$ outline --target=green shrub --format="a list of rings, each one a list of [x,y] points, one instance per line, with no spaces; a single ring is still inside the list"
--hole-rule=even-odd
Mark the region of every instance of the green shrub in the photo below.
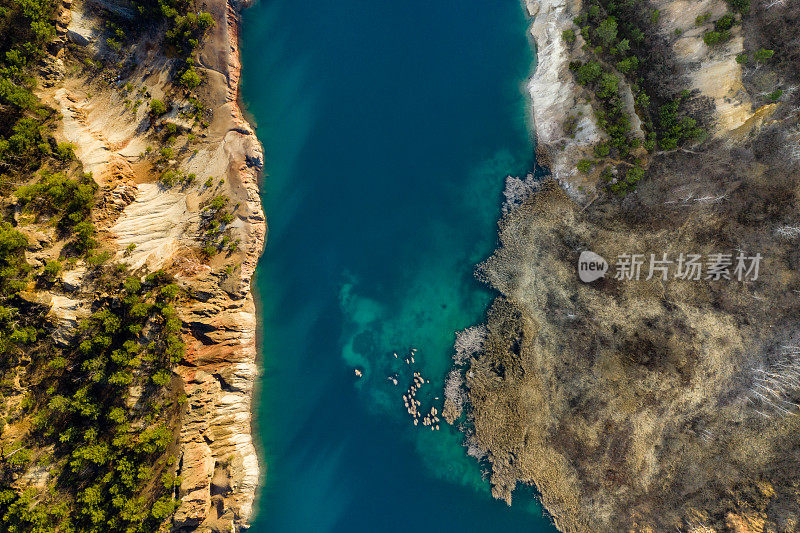
[[[194,68],[190,67],[184,71],[179,80],[179,84],[184,87],[191,89],[193,89],[197,87],[201,84],[202,80],[200,76]]]
[[[623,39],[618,42],[614,48],[612,48],[611,53],[617,55],[623,55],[630,50],[630,41],[627,39]]]
[[[52,260],[47,262],[43,269],[42,274],[45,278],[50,281],[54,281],[60,272],[62,268],[61,263],[56,260]]]
[[[179,49],[182,53],[187,54],[194,50],[198,45],[206,30],[215,24],[213,18],[209,13],[201,12],[190,12],[183,15],[172,16],[173,20],[173,27],[167,31],[166,36],[168,41]]]
[[[711,12],[705,12],[705,13],[696,17],[695,24],[698,26],[702,25],[706,23],[710,20],[711,16]]]
[[[714,23],[715,30],[719,32],[731,29],[735,25],[736,21],[736,17],[729,13],[724,15]]]
[[[727,0],[728,3],[733,10],[743,15],[748,13],[750,8],[750,0]]]
[[[24,259],[24,251],[28,243],[26,237],[7,222],[0,222],[0,295],[7,296],[17,292],[23,288],[28,269]],[[10,315],[6,308],[1,308],[0,319],[4,315],[7,319]]]
[[[67,229],[87,219],[94,204],[94,196],[98,186],[88,174],[76,180],[68,178],[63,174],[44,172],[36,183],[18,188],[14,193],[24,206],[35,211],[51,214],[61,214],[57,222],[62,229]]]
[[[171,283],[166,285],[161,288],[160,295],[163,298],[168,301],[173,301],[180,291],[180,287],[175,283]]]
[[[154,98],[150,103],[150,114],[155,117],[161,116],[167,113],[168,111],[167,105],[163,102]]]
[[[593,152],[595,157],[602,158],[607,157],[610,153],[610,148],[607,143],[600,143],[594,147]]]
[[[164,370],[162,370],[157,372],[151,376],[151,381],[158,387],[163,387],[171,381],[171,373]]]
[[[125,291],[129,294],[138,294],[142,287],[141,281],[138,277],[134,276],[128,276],[123,283],[123,287]]]
[[[91,221],[85,220],[76,225],[74,229],[75,231],[75,241],[74,241],[76,249],[79,253],[85,253],[97,246],[97,242],[94,238],[95,232],[95,228]]]
[[[216,196],[215,199],[214,197],[207,208],[212,210],[217,211],[225,207],[229,201],[228,197],[222,196]]]
[[[61,161],[66,162],[71,161],[75,159],[75,145],[71,143],[58,143],[54,154],[56,158]]]
[[[639,65],[639,60],[634,56],[629,56],[622,60],[617,63],[617,68],[621,73],[626,74],[631,72],[637,69]]]
[[[684,116],[680,116],[678,110],[684,96],[682,96],[673,101],[660,106],[658,116],[658,129],[659,137],[658,142],[660,147],[664,150],[670,150],[675,148],[685,141],[698,138],[703,135],[702,129],[698,127],[695,120],[690,117]]]
[[[582,173],[588,173],[591,169],[594,163],[594,161],[590,159],[581,159],[577,165],[577,169]]]
[[[23,118],[16,122],[12,129],[13,134],[8,139],[5,151],[16,157],[30,156],[40,153],[42,148],[48,150],[47,144],[43,142],[41,130],[41,123],[33,118]]]
[[[764,49],[760,49],[754,53],[754,60],[759,62],[763,62],[768,60],[772,58],[774,54],[774,50]]]
[[[575,42],[576,38],[574,31],[575,30],[569,29],[562,31],[562,37],[564,41],[568,44],[572,44]]]
[[[622,196],[634,190],[638,184],[645,176],[646,172],[644,168],[638,164],[629,168],[626,173],[624,178],[620,179],[615,183],[609,185],[610,190],[616,194]]]
[[[0,102],[18,107],[22,110],[26,110],[32,108],[36,103],[36,99],[32,92],[26,88],[18,85],[11,79],[6,77],[0,77]]]
[[[594,82],[599,79],[603,72],[600,64],[594,61],[590,61],[584,64],[577,62],[570,65],[571,68],[576,71],[576,79],[579,84],[583,85],[587,85]]]
[[[28,449],[20,448],[8,454],[7,459],[8,463],[13,466],[21,466],[25,465],[29,463],[31,458],[31,451]]]
[[[174,512],[177,507],[177,503],[170,498],[165,497],[155,501],[150,511],[151,516],[157,520],[160,521],[168,517]]]
[[[725,42],[731,38],[731,34],[729,30],[725,30],[723,31],[712,31],[706,32],[703,36],[703,41],[707,46],[712,47]]]
[[[164,127],[164,132],[165,132],[167,136],[174,136],[178,134],[179,133],[179,129],[177,125],[173,123],[169,122],[171,123],[167,123]]]
[[[656,132],[649,132],[646,136],[646,138],[643,143],[644,148],[649,152],[655,150],[657,142],[657,136]]]
[[[106,43],[109,48],[114,51],[118,52],[122,49],[122,44],[120,42],[113,38],[110,37],[106,39]]]
[[[179,174],[173,169],[169,169],[164,172],[160,175],[159,181],[162,185],[168,188],[175,186],[178,181]]]

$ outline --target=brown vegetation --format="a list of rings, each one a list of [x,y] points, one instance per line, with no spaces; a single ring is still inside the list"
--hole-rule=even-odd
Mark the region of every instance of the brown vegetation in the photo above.
[[[499,249],[477,269],[480,277],[500,292],[487,317],[483,348],[463,362],[451,383],[464,383],[469,402],[464,406],[467,443],[489,463],[494,496],[509,501],[518,482],[535,486],[558,527],[565,531],[760,531],[795,531],[800,521],[800,495],[796,473],[800,464],[800,279],[797,240],[800,236],[800,158],[797,107],[800,97],[790,88],[797,73],[785,58],[798,54],[797,7],[776,3],[765,13],[765,2],[756,2],[744,20],[746,50],[775,49],[774,60],[745,66],[745,87],[753,71],[780,76],[787,88],[775,102],[730,134],[715,131],[699,146],[654,154],[646,177],[625,199],[598,192],[594,201],[580,206],[552,180],[501,220]],[[634,281],[615,280],[613,268],[605,278],[587,285],[577,279],[577,258],[584,249],[594,251],[613,263],[622,253],[663,254],[760,253],[763,257],[759,278],[752,281],[658,279]],[[713,126],[706,100],[698,121]],[[790,22],[765,30],[778,19]]]

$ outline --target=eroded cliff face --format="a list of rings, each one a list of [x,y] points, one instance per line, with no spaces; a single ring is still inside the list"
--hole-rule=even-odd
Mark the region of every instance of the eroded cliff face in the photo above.
[[[237,102],[240,68],[238,46],[239,12],[246,4],[223,0],[204,2],[203,9],[211,14],[215,23],[199,48],[197,68],[205,82],[196,90],[203,107],[200,119],[191,118],[198,113],[195,100],[173,82],[174,60],[163,53],[163,28],[155,28],[127,51],[125,70],[96,79],[74,64],[108,57],[104,24],[108,12],[123,18],[136,16],[123,4],[101,0],[65,4],[59,21],[63,48],[47,65],[39,97],[62,113],[57,132],[58,139],[74,144],[76,156],[102,189],[95,222],[105,249],[114,250],[115,258],[140,274],[162,269],[173,275],[188,296],[178,308],[187,353],[176,369],[187,399],[179,421],[179,448],[176,472],[181,481],[176,495],[179,505],[172,521],[175,530],[232,531],[249,524],[260,470],[251,432],[252,394],[258,373],[256,345],[256,313],[250,285],[264,243],[266,228],[257,186],[264,155],[252,128],[243,117]],[[237,244],[209,258],[203,252],[205,206],[215,197],[224,197],[233,217],[225,224],[226,240]],[[59,301],[52,311],[68,322],[94,295],[80,291],[80,277],[86,269],[79,263],[63,275],[65,284],[71,280],[79,299]],[[164,128],[170,125],[177,136],[156,166],[153,161],[164,144]],[[155,98],[170,103],[171,111],[154,119],[148,105]],[[187,183],[171,185],[158,180],[164,171],[193,178]]]
[[[509,503],[518,483],[535,486],[559,530],[568,531],[796,531],[800,522],[800,496],[797,475],[800,430],[797,332],[800,283],[796,247],[800,195],[796,72],[786,65],[799,44],[797,7],[781,2],[755,2],[720,44],[709,46],[702,39],[730,9],[725,1],[657,1],[637,3],[640,10],[654,12],[650,34],[669,55],[670,91],[682,92],[707,135],[671,149],[635,150],[636,164],[647,168],[646,176],[626,195],[611,194],[601,172],[609,165],[591,149],[608,138],[596,121],[597,99],[586,87],[576,83],[568,63],[587,59],[583,37],[573,21],[591,6],[559,1],[528,2],[539,65],[529,84],[541,163],[548,165],[552,175],[542,183],[510,178],[498,250],[479,267],[479,276],[499,292],[485,324],[458,335],[455,370],[448,381],[446,415],[462,423],[470,450],[490,467],[493,494]],[[658,271],[647,280],[650,254],[660,259],[665,252],[674,262],[680,254],[763,256],[757,280],[675,278],[675,264],[664,279]],[[577,261],[582,251],[593,251],[613,263],[606,277],[589,284],[578,280]],[[639,281],[615,277],[615,264],[623,254],[641,254],[646,259]],[[775,50],[775,61],[752,61],[758,50]],[[648,64],[643,56],[642,81],[664,65]],[[633,84],[620,76],[621,102]],[[579,159],[594,159],[586,173],[576,169]],[[564,132],[564,120],[579,116],[571,132]],[[563,38],[566,29],[577,34],[571,47]],[[646,118],[630,127],[636,137]]]
[[[590,155],[594,145],[605,137],[598,126],[587,95],[576,83],[569,69],[570,61],[583,56],[582,51],[572,52],[562,37],[564,31],[574,27],[573,20],[580,12],[582,4],[581,0],[556,0],[552,2],[538,2],[534,0],[526,0],[526,8],[529,16],[534,17],[529,31],[535,43],[537,54],[537,68],[527,84],[537,142],[537,157],[540,165],[548,167],[552,176],[564,185],[565,190],[578,197],[585,196],[579,174],[575,167],[575,162]],[[570,116],[576,120],[575,135],[570,137],[565,130],[565,123]]]

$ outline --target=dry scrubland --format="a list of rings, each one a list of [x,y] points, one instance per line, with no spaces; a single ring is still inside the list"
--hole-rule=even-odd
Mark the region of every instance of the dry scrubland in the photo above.
[[[478,276],[500,292],[483,324],[458,338],[455,369],[448,381],[446,414],[466,431],[468,450],[488,467],[494,495],[509,502],[518,483],[535,486],[558,527],[565,531],[797,531],[800,526],[800,274],[800,144],[798,70],[800,7],[794,2],[658,1],[634,2],[645,36],[629,43],[642,62],[628,73],[619,44],[632,27],[618,12],[619,34],[596,49],[603,21],[616,7],[608,2],[530,2],[540,66],[530,83],[541,159],[550,166],[551,177],[537,188],[510,179],[512,202],[499,226],[500,246],[478,269]],[[612,277],[587,285],[577,280],[576,261],[582,250],[592,250],[612,261],[621,253],[735,253],[762,254],[761,273],[757,281],[618,281]],[[602,95],[604,79],[580,83],[575,61],[596,61],[617,79],[621,114],[631,113],[622,146],[611,122],[616,96]],[[679,94],[676,119],[666,124],[661,110]],[[731,13],[733,26],[716,22]],[[634,166],[644,171],[626,179]]]

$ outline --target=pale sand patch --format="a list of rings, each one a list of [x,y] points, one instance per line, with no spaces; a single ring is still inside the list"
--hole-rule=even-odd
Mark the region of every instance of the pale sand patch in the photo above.
[[[659,0],[656,4],[661,12],[660,28],[664,36],[673,36],[676,29],[682,31],[682,36],[672,42],[672,47],[689,80],[689,87],[712,99],[715,106],[714,116],[715,120],[713,136],[722,136],[741,126],[754,115],[753,105],[742,86],[742,67],[736,60],[736,56],[744,50],[741,28],[737,26],[731,29],[732,37],[728,42],[710,48],[703,42],[703,34],[713,29],[713,22],[729,11],[727,5],[723,0],[704,0],[699,2]],[[695,21],[697,17],[707,13],[711,14],[706,23],[698,26]]]
[[[121,250],[119,254],[121,260],[129,264],[133,270],[146,265],[152,270],[162,267],[179,248],[195,245],[195,241],[190,229],[193,224],[199,221],[199,215],[189,211],[186,196],[173,190],[165,190],[155,183],[138,184],[138,192],[134,201],[125,210],[115,225],[110,230],[115,234]],[[127,257],[122,258],[123,251],[132,243],[136,247]]]
[[[110,153],[105,137],[101,133],[91,131],[86,122],[86,112],[84,106],[78,103],[78,98],[65,88],[60,88],[54,93],[54,98],[63,117],[61,127],[62,133],[67,141],[75,145],[76,156],[83,164],[86,171],[98,175],[108,162]]]

